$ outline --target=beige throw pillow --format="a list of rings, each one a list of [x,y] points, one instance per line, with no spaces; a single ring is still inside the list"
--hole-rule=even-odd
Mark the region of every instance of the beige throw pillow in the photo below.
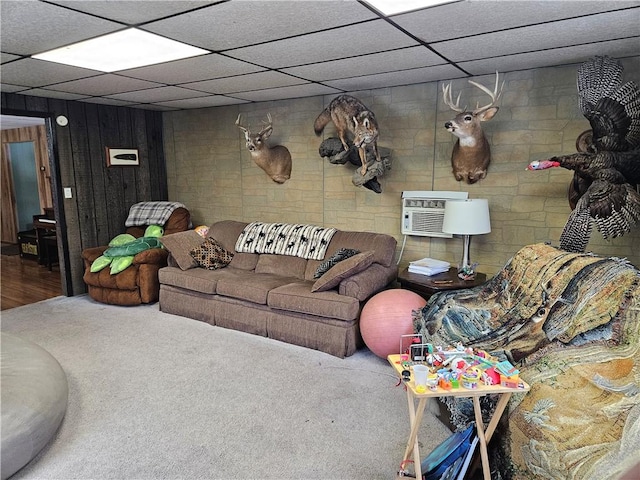
[[[168,250],[180,269],[187,270],[198,266],[198,265],[190,254],[191,250],[201,245],[203,240],[201,236],[194,230],[189,230],[167,235],[160,238],[160,240],[164,247]]]
[[[341,261],[332,267],[317,280],[312,287],[311,292],[318,292],[325,291],[336,287],[344,279],[349,277],[366,269],[373,263],[374,255],[373,251],[367,251],[355,255]]]

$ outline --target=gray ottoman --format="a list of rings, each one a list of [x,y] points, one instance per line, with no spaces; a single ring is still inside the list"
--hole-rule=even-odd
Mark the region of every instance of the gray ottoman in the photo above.
[[[49,441],[57,430],[66,412],[68,396],[68,385],[64,371],[54,357],[38,345],[3,332],[0,336],[1,432],[1,479],[6,479],[29,462]]]

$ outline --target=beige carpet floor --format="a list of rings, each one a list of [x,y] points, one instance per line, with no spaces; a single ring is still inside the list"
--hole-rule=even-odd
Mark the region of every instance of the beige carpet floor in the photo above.
[[[387,362],[364,349],[344,360],[326,354],[160,312],[157,305],[133,307],[110,306],[97,303],[86,296],[60,297],[1,312],[1,329],[41,345],[57,359],[67,374],[70,392],[67,413],[55,438],[34,460],[12,477],[16,479],[391,479],[395,477],[409,432],[406,396]],[[424,455],[449,435],[448,429],[427,411],[420,435]]]

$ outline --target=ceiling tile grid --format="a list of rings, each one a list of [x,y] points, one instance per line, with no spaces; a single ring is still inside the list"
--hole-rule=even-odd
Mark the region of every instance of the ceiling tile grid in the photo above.
[[[17,0],[0,1],[1,91],[21,94],[159,110],[189,109],[351,92],[452,79],[544,67],[577,64],[595,55],[609,55],[617,58],[640,57],[640,0],[595,1],[507,0],[463,0],[386,17],[362,0],[225,0],[207,1]],[[187,59],[110,73],[36,60],[31,55],[134,26],[211,52]]]

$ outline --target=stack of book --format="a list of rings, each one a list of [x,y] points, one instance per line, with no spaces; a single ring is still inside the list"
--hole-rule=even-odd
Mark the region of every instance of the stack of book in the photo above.
[[[430,276],[449,271],[450,263],[445,261],[437,260],[429,258],[425,258],[423,259],[411,262],[408,267],[408,272],[413,273],[420,274]]]

